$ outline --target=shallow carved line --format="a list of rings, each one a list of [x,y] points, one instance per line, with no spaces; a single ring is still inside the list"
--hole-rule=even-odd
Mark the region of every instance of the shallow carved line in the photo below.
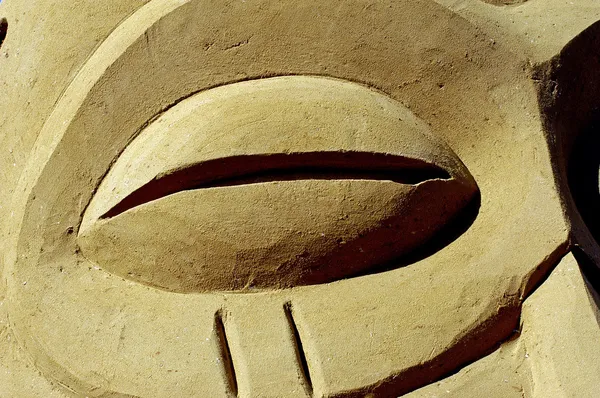
[[[300,335],[293,315],[293,307],[291,302],[287,302],[284,306],[284,310],[291,332],[298,364],[301,374],[304,387],[308,396],[313,396],[313,386],[311,378],[310,371]]]
[[[230,396],[237,397],[238,395],[238,389],[237,378],[234,365],[232,360],[230,348],[225,329],[223,311],[219,310],[215,314],[214,328],[220,350],[221,364],[222,362],[224,374],[226,378],[226,383]]]

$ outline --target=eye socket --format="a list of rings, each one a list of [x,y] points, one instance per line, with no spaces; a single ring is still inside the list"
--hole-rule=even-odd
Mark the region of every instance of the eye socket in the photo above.
[[[255,289],[278,289],[329,282],[401,266],[397,260],[424,246],[463,211],[479,191],[473,179],[456,155],[429,131],[427,126],[400,104],[382,94],[357,84],[328,78],[288,76],[232,84],[203,92],[178,104],[148,126],[120,156],[100,186],[85,214],[78,237],[83,254],[106,270],[151,286],[177,292],[248,291]]]

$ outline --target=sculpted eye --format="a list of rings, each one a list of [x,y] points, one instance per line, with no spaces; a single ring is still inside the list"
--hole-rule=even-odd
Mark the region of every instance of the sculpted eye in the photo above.
[[[253,288],[286,288],[301,285],[324,283],[370,272],[421,247],[468,204],[477,191],[475,182],[457,157],[406,108],[384,95],[357,84],[326,78],[296,76],[265,79],[228,85],[199,93],[179,103],[147,126],[118,159],[101,184],[87,210],[77,239],[85,256],[114,273],[153,286],[177,292],[247,291]]]

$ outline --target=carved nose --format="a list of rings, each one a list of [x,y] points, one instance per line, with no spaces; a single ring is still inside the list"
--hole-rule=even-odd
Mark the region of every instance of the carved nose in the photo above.
[[[457,156],[404,106],[382,94],[354,83],[319,77],[281,77],[232,84],[203,92],[179,103],[149,125],[124,151],[103,181],[86,212],[78,238],[83,254],[110,272],[153,286],[177,292],[239,291],[288,288],[301,285],[325,283],[373,271],[423,245],[464,208],[477,191],[477,185]]]

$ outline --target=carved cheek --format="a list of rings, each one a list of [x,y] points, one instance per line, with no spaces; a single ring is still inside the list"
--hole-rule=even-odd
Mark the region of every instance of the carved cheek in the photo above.
[[[406,108],[382,94],[350,82],[314,77],[282,77],[232,84],[200,93],[178,104],[149,125],[125,150],[103,181],[86,212],[78,239],[84,255],[109,271],[149,285],[178,292],[239,291],[323,283],[384,269],[429,241],[445,225],[453,220],[477,193],[477,186],[463,164]]]

